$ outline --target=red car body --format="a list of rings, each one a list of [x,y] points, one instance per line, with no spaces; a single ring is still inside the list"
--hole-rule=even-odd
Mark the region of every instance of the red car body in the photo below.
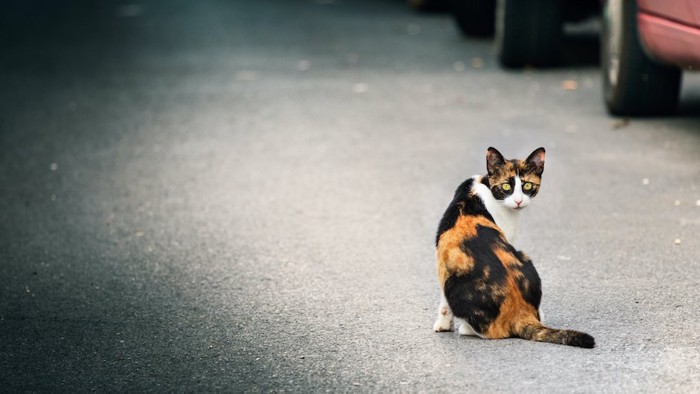
[[[644,48],[649,56],[658,61],[686,69],[700,69],[700,1],[694,0],[638,0],[638,27],[640,38]]]

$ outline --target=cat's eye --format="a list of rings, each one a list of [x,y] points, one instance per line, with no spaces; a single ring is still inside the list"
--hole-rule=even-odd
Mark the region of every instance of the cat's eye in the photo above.
[[[507,183],[505,183],[501,185],[501,187],[504,191],[508,191],[511,190],[511,185]]]
[[[532,189],[533,187],[532,183],[528,182],[526,182],[523,186],[523,190],[524,190],[528,191]]]

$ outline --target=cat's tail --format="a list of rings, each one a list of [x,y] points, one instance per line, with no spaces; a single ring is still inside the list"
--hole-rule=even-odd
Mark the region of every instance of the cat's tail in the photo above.
[[[588,334],[572,330],[553,329],[543,326],[537,319],[533,318],[516,325],[515,329],[515,333],[518,337],[529,340],[552,343],[585,348],[591,348],[595,347],[595,341],[593,337]]]

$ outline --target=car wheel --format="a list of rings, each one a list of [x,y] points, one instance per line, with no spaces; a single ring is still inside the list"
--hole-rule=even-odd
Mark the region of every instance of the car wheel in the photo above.
[[[495,26],[495,14],[496,0],[451,0],[450,4],[452,12],[455,18],[457,25],[462,33],[466,35],[483,36],[489,36],[494,34]]]
[[[641,45],[638,30],[636,0],[608,0],[603,13],[602,63],[605,103],[610,114],[623,116],[640,115],[664,115],[672,113],[677,106],[681,83],[681,71],[677,68],[660,65],[652,61],[646,54]]]
[[[498,0],[496,8],[496,35],[495,40],[498,59],[502,66],[510,68],[519,68],[527,65],[544,67],[556,65],[559,61],[561,50],[564,0]]]

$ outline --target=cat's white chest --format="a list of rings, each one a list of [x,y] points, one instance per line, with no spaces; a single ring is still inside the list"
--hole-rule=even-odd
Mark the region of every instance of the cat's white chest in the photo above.
[[[481,176],[475,176],[474,188],[477,194],[483,202],[486,208],[493,218],[498,226],[500,227],[509,243],[513,243],[515,239],[519,220],[519,211],[507,207],[493,197],[492,193],[486,186],[481,183]]]

